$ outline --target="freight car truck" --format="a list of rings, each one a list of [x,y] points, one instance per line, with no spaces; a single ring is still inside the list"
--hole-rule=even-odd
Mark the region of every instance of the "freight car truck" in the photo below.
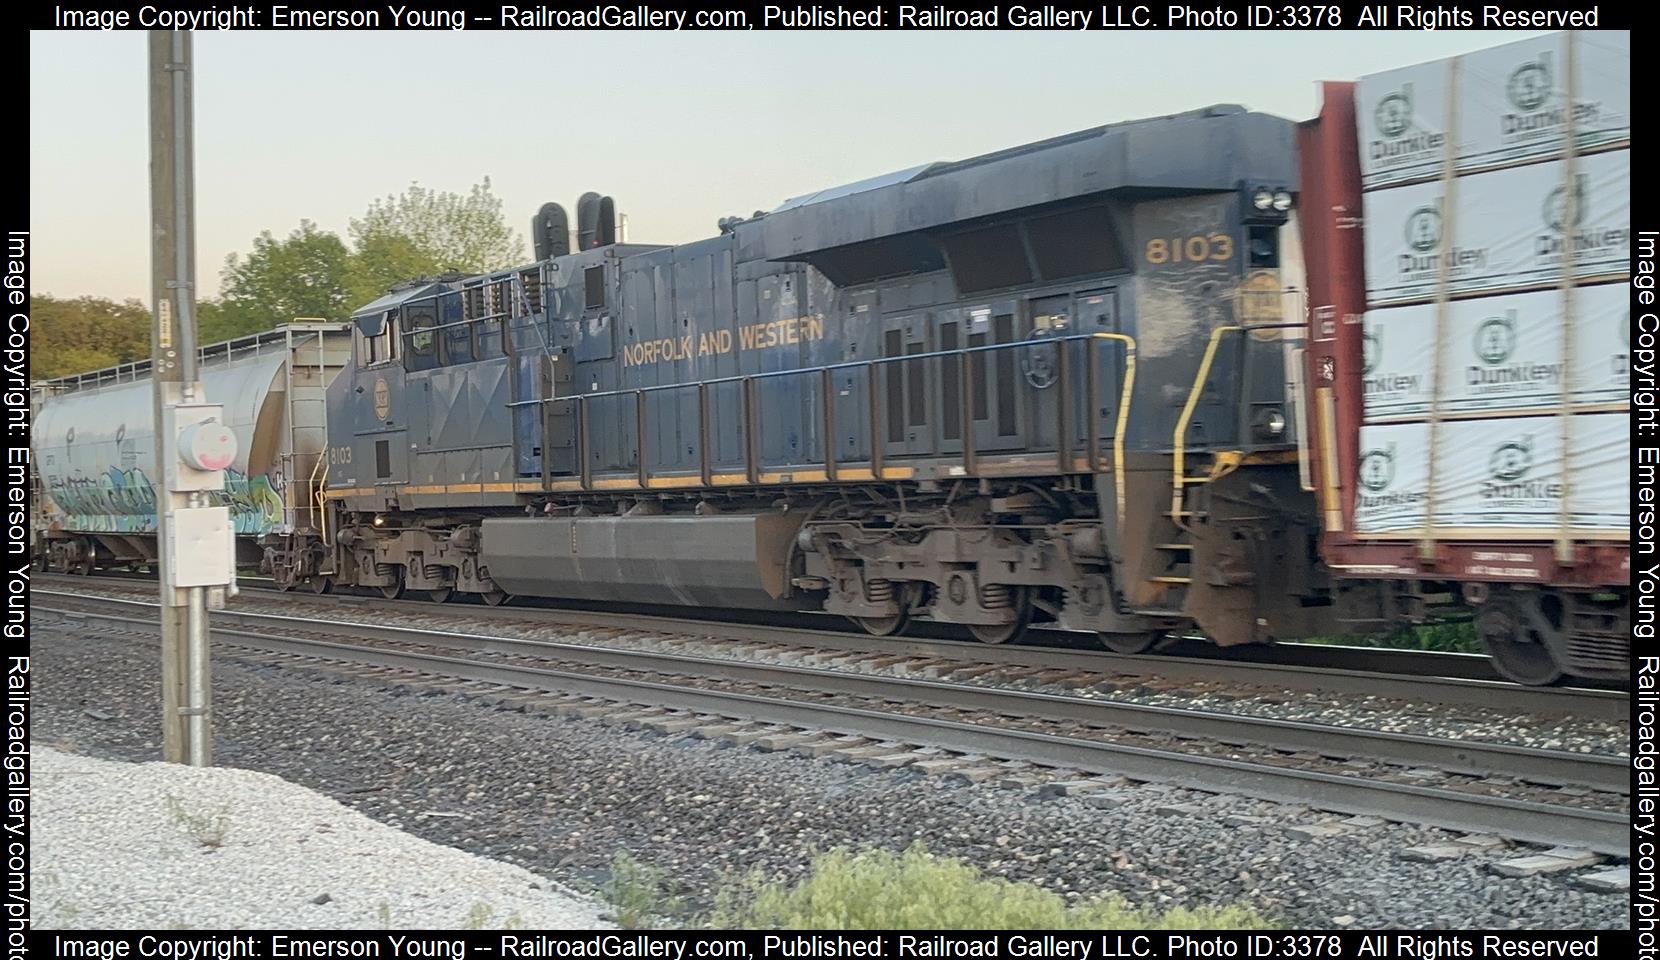
[[[1323,555],[1338,578],[1391,581],[1397,617],[1428,616],[1443,602],[1474,606],[1477,630],[1501,674],[1534,685],[1570,676],[1623,677],[1629,672],[1629,479],[1630,35],[1608,32],[1547,35],[1344,83],[1324,83],[1322,113],[1299,129],[1302,226],[1309,287],[1306,412],[1309,442],[1307,479],[1320,501]]]

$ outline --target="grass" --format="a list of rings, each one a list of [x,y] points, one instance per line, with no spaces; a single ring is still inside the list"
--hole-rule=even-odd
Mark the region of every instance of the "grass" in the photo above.
[[[666,872],[640,862],[626,851],[619,851],[613,859],[608,879],[599,891],[602,897],[612,905],[615,919],[619,926],[626,929],[641,929],[654,925],[661,925],[679,916],[684,908],[681,898],[669,895]]]
[[[1480,653],[1486,652],[1477,636],[1473,622],[1464,621],[1431,624],[1415,626],[1389,633],[1303,638],[1297,642],[1443,652]]]
[[[1116,895],[1104,895],[1076,904],[1035,885],[983,876],[977,868],[960,860],[935,856],[918,843],[903,852],[834,850],[815,858],[806,877],[793,885],[768,882],[758,875],[727,882],[717,891],[714,910],[696,925],[718,929],[868,930],[873,929],[1261,929],[1275,926],[1270,920],[1243,906],[1164,910],[1136,907]],[[662,874],[619,853],[607,891],[620,925],[631,928],[675,917],[681,904],[664,896]]]
[[[179,797],[168,793],[165,799],[169,820],[203,847],[216,848],[222,846],[229,826],[229,803],[225,804],[215,812],[208,814],[189,809]]]

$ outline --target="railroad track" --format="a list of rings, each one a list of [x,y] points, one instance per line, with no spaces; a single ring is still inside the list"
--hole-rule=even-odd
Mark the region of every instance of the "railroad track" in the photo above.
[[[1424,824],[1620,854],[1627,852],[1628,765],[1620,758],[1437,739],[1314,724],[838,671],[575,644],[227,611],[214,613],[213,633],[221,643],[352,672],[396,670],[454,690],[504,699],[579,698],[570,709],[602,714],[645,709],[683,714],[682,725],[741,723],[776,726],[783,741],[826,735],[866,738],[895,766],[909,757],[936,765],[982,757],[1029,763],[1063,778],[1115,776]],[[107,629],[152,632],[154,603],[36,590],[36,611]]]
[[[688,634],[741,643],[794,643],[871,656],[891,655],[1042,669],[1072,670],[1110,676],[1148,677],[1177,683],[1216,682],[1287,691],[1317,692],[1457,706],[1502,707],[1514,711],[1620,721],[1630,716],[1629,692],[1582,687],[1527,687],[1496,679],[1468,676],[1472,660],[1487,665],[1484,656],[1300,644],[1261,649],[1256,653],[1309,662],[1265,662],[1208,648],[1212,656],[1186,656],[1186,647],[1168,654],[1131,656],[1078,648],[1078,635],[1057,631],[1044,632],[1066,640],[1068,646],[988,645],[976,641],[917,636],[877,638],[843,629],[835,617],[789,617],[785,623],[748,622],[691,617],[677,609],[673,614],[574,609],[569,606],[530,606],[438,605],[422,600],[389,600],[369,596],[284,593],[273,589],[259,594],[324,608],[384,609],[426,615],[464,615],[482,623],[651,631]],[[140,579],[132,577],[86,578],[45,574],[35,583],[85,587]],[[1361,658],[1374,667],[1354,669]]]

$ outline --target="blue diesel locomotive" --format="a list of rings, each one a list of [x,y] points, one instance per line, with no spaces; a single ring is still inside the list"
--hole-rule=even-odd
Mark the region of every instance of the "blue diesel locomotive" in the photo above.
[[[284,582],[502,600],[515,595],[723,607],[813,609],[847,616],[877,635],[899,632],[914,615],[965,625],[986,642],[1010,641],[1036,619],[1098,634],[1112,650],[1143,651],[1171,630],[1197,628],[1222,645],[1337,631],[1336,622],[1377,619],[1364,587],[1337,593],[1317,558],[1317,518],[1298,444],[1297,389],[1305,305],[1293,206],[1294,124],[1232,105],[1101,127],[961,161],[936,163],[792,199],[765,213],[719,221],[719,236],[675,247],[615,242],[610,198],[584,196],[572,227],[555,203],[535,218],[536,263],[482,276],[449,276],[406,284],[354,313],[352,363],[328,388],[328,454],[314,477],[323,523],[267,538],[266,565]]]

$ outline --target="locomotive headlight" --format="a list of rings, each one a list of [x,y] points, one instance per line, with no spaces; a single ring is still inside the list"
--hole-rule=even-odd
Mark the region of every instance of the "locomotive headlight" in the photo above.
[[[377,515],[373,518],[372,522],[374,526],[383,526],[385,522],[385,517],[381,515]]]
[[[1267,211],[1274,206],[1274,196],[1270,191],[1265,188],[1260,188],[1254,192],[1252,199],[1253,206],[1260,211]]]
[[[1292,207],[1293,199],[1289,191],[1281,190],[1273,193],[1271,204],[1274,210],[1281,212],[1287,211]]]
[[[1277,408],[1269,408],[1259,412],[1255,417],[1253,423],[1253,431],[1261,440],[1277,440],[1283,436],[1288,422],[1282,411]]]

